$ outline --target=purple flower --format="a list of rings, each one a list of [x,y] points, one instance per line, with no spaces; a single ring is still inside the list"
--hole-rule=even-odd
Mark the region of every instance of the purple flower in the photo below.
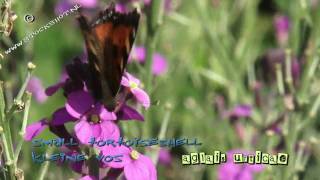
[[[133,108],[130,107],[125,104],[124,104],[116,115],[117,115],[117,120],[135,120],[144,121],[144,117],[137,111]]]
[[[168,68],[167,60],[166,60],[164,56],[158,53],[154,53],[152,59],[152,73],[155,75],[161,75],[166,73]],[[133,48],[129,58],[129,62],[136,61],[140,63],[145,63],[146,57],[146,49],[142,46],[137,46]]]
[[[120,132],[118,126],[111,120],[117,120],[116,116],[114,112],[109,112],[101,103],[96,103],[89,93],[84,91],[77,91],[69,94],[66,105],[66,109],[69,114],[74,118],[80,121],[75,125],[75,133],[80,142],[84,144],[88,144],[90,138],[95,137],[97,140],[102,139],[118,139],[120,136]]]
[[[281,64],[284,80],[286,77],[286,73],[283,72],[285,72],[286,64],[285,57],[286,59],[285,51],[282,49],[271,49],[262,55],[260,62],[257,65],[257,72],[261,73],[257,75],[259,75],[262,77],[264,81],[268,83],[272,83],[276,81],[276,64]],[[291,64],[291,66],[292,78],[296,87],[299,83],[300,76],[301,72],[302,59],[297,59],[295,55],[292,55]]]
[[[134,47],[133,47],[129,57],[129,62],[133,61],[134,60],[139,61],[137,62],[143,63],[145,61],[146,55],[146,49],[142,46],[136,46]]]
[[[114,147],[112,146],[106,146],[106,147],[102,149],[102,154],[107,155],[112,155],[110,156],[122,154],[123,155],[122,160],[122,162],[111,162],[105,163],[106,166],[114,168],[123,168],[124,172],[124,174],[127,180],[156,180],[157,178],[157,174],[155,166],[152,162],[150,158],[141,154],[135,150],[132,149],[125,146]]]
[[[87,175],[85,176],[84,176],[77,180],[97,180],[97,178],[93,176]]]
[[[145,5],[150,5],[152,0],[143,0]]]
[[[128,88],[130,91],[134,96],[138,102],[142,104],[145,108],[148,108],[150,105],[150,99],[148,95],[145,91],[140,88],[139,89],[140,82],[141,81],[130,74],[126,72],[125,73],[123,77],[122,76],[121,85],[122,85]]]
[[[88,174],[89,169],[88,168],[87,163],[86,165],[85,161],[74,161],[76,162],[71,161],[69,162],[64,159],[60,159],[57,161],[57,165],[62,166],[63,166],[65,162],[68,162],[69,167],[74,171],[80,174]],[[60,150],[63,154],[64,153],[69,156],[76,155],[80,154],[81,152],[79,150],[71,149],[68,147],[63,145],[63,146],[60,147]]]
[[[55,14],[60,14],[67,10],[71,8],[71,7],[70,3],[66,0],[61,0],[56,4],[55,9]]]
[[[36,101],[40,103],[44,103],[47,99],[47,94],[46,96],[45,91],[42,85],[41,81],[38,77],[32,76],[29,82],[28,83],[26,90],[32,93],[32,94],[35,98]]]
[[[53,114],[52,119],[50,123],[55,126],[64,125],[65,123],[74,121],[74,123],[77,119],[70,115],[65,107],[61,108],[60,108],[56,110]]]
[[[81,90],[87,91],[87,84],[91,84],[87,81],[89,81],[88,71],[88,64],[82,61],[77,57],[71,64],[66,65],[66,71],[62,75],[59,82],[51,86],[46,89],[46,94],[50,96],[57,92],[61,87],[64,91],[64,96],[68,97],[70,93],[78,91],[83,91]],[[119,101],[115,111],[117,115],[117,120],[129,120],[134,119],[143,121],[144,119],[142,115],[139,112],[125,104],[126,97],[127,93],[121,94],[123,92],[120,92],[119,97],[123,97]],[[143,98],[144,95],[145,97],[145,93],[141,92],[141,90],[133,88],[132,92],[136,93],[138,97],[142,97],[140,96],[141,93]],[[143,104],[148,104],[149,97],[144,98],[148,100]],[[127,89],[131,92],[130,88]]]
[[[237,153],[241,153],[246,155],[250,154],[249,152],[242,150],[232,150],[228,152],[227,153],[227,162],[222,164],[218,167],[218,180],[252,180],[253,178],[253,174],[259,172],[261,172],[264,168],[262,165],[256,164],[253,165],[245,163],[243,164],[235,164],[233,161],[233,154]]]
[[[115,11],[121,13],[126,13],[128,10],[125,4],[120,2],[118,3],[116,3],[115,6]]]
[[[34,137],[41,133],[47,126],[48,128],[48,124],[47,119],[42,119],[42,120],[35,122],[27,126],[25,136],[24,134],[24,139],[27,141],[31,141]]]
[[[164,148],[161,148],[159,152],[159,163],[168,166],[166,165],[170,165],[172,161],[172,158],[169,150]]]
[[[98,3],[97,0],[68,0],[72,3],[70,4],[77,4],[77,3],[84,7],[91,8],[92,8],[96,7]]]
[[[73,63],[67,65],[64,72],[62,74],[59,82],[49,87],[45,90],[45,93],[49,96],[53,95],[55,93],[60,89],[63,88],[64,92],[64,94],[66,97],[72,92],[80,90],[86,90],[88,82],[87,82],[89,78],[88,75],[88,64],[83,62],[80,58],[75,58],[74,60],[73,58]]]
[[[57,4],[55,8],[55,12],[56,14],[60,14],[69,9],[73,7],[73,5],[78,4],[82,6],[80,7],[89,8],[94,8],[98,5],[97,0],[60,0]]]
[[[300,79],[301,70],[299,62],[297,58],[294,58],[292,62],[291,69],[292,77],[294,81],[294,82],[297,86],[298,82],[299,77]]]
[[[252,111],[252,107],[250,105],[242,104],[243,105],[238,105],[233,108],[231,112],[229,112],[229,116],[233,118],[246,118],[251,116]]]
[[[159,53],[155,53],[153,56],[153,58],[152,71],[154,75],[158,75],[165,74],[167,70],[167,65],[168,67],[166,59],[160,54]]]
[[[276,16],[274,19],[274,25],[276,33],[276,37],[279,44],[281,45],[285,45],[287,43],[288,39],[289,30],[290,26],[290,22],[288,17],[286,16],[282,16],[282,15],[280,16]]]
[[[64,68],[60,76],[60,78],[59,82],[58,82],[55,84],[50,86],[45,89],[45,94],[48,96],[52,96],[54,94],[61,88],[65,85],[67,80],[69,77],[65,68]]]
[[[45,118],[31,124],[27,126],[26,131],[24,138],[26,141],[30,141],[35,137],[41,133],[44,129],[50,126],[59,126],[63,125],[68,122],[77,120],[74,117],[70,116],[66,110],[67,109],[63,107],[56,110],[53,114],[50,122]]]
[[[172,0],[165,0],[164,9],[167,11],[165,12],[169,12],[173,9],[172,4]]]

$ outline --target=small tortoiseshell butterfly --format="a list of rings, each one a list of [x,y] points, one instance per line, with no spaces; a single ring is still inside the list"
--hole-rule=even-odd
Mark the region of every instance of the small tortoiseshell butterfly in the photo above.
[[[117,104],[116,99],[120,86],[122,76],[125,70],[128,59],[136,34],[140,16],[136,9],[131,12],[125,14],[116,12],[113,3],[104,11],[99,13],[99,15],[93,21],[89,23],[85,16],[80,13],[78,20],[80,24],[80,27],[84,36],[86,47],[88,55],[90,79],[89,88],[93,96],[97,99],[102,100],[103,104],[110,110],[114,110]]]

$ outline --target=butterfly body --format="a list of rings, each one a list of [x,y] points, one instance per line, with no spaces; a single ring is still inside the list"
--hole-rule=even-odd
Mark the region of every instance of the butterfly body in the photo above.
[[[90,78],[89,89],[94,97],[102,101],[106,108],[113,111],[117,103],[116,97],[120,88],[121,79],[126,67],[127,62],[135,37],[140,17],[139,13],[135,10],[127,14],[123,14],[116,12],[114,6],[111,6],[101,13],[94,20],[92,23],[88,23],[87,19],[81,13],[78,19],[84,37],[88,56]]]

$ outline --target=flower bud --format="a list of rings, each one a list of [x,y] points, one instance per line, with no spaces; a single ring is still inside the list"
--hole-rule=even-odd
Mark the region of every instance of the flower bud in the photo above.
[[[32,62],[28,62],[27,66],[28,68],[28,70],[34,70],[36,68],[36,64],[35,66]]]
[[[266,133],[266,135],[270,137],[274,135],[274,131],[272,130],[267,130]]]

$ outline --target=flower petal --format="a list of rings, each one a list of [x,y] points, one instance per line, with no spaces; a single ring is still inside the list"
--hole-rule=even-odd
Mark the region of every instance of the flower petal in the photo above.
[[[163,164],[164,165],[170,165],[172,161],[172,158],[169,150],[164,148],[161,148],[159,152],[159,163]]]
[[[60,82],[55,84],[51,86],[49,86],[49,87],[45,89],[45,93],[47,96],[51,96],[56,93],[59,89],[63,87],[65,83],[64,82]]]
[[[94,101],[90,94],[88,92],[82,91],[81,90],[79,91],[73,92],[68,95],[68,97],[66,105],[66,109],[70,115],[76,118],[80,118],[80,117],[88,112],[91,108],[94,103]]]
[[[90,124],[92,131],[93,137],[97,139],[103,139],[101,137],[102,129],[100,124]]]
[[[236,179],[237,175],[241,170],[241,166],[239,165],[237,165],[233,163],[231,163],[227,161],[227,163],[224,163],[218,166],[218,171],[217,175],[219,177],[216,179],[221,180]]]
[[[263,170],[263,166],[260,164],[253,165],[245,164],[237,164],[233,163],[233,155],[238,153],[243,154],[247,156],[249,155],[253,155],[255,154],[251,152],[246,150],[239,149],[235,149],[227,152],[227,162],[223,164],[221,164],[218,168],[218,180],[233,179],[245,180],[249,180],[253,179],[253,173],[255,172],[259,172]]]
[[[130,163],[124,167],[124,173],[127,180],[156,180],[157,178],[157,174],[156,169],[150,158],[141,154],[139,154],[139,158],[137,160],[133,160],[132,163]]]
[[[252,113],[252,106],[250,105],[244,104],[240,104],[242,105],[236,105],[238,106],[234,107],[230,114],[231,117],[242,118],[240,117],[247,118],[245,117],[250,117]]]
[[[130,157],[130,152],[131,152],[130,148],[129,148],[125,146],[119,146],[115,147],[111,146],[104,146],[101,152],[104,156],[110,156],[114,157],[115,156],[122,155],[121,160],[123,161],[119,162],[112,161],[110,162],[106,162],[102,161],[104,167],[121,168],[122,168],[129,163],[133,162],[132,161],[132,159]]]
[[[87,176],[84,176],[77,180],[97,180],[97,178],[93,176],[89,175],[85,175]]]
[[[60,14],[67,10],[68,8],[69,10],[71,6],[69,2],[65,0],[61,0],[56,4],[55,8],[55,12],[56,14]]]
[[[70,2],[73,4],[79,4],[83,7],[86,8],[92,8],[96,7],[98,3],[97,0],[71,0]]]
[[[71,121],[75,121],[76,119],[70,115],[67,111],[65,107],[63,107],[59,109],[53,113],[51,124],[55,126],[62,125],[66,123]]]
[[[34,137],[41,133],[48,125],[47,120],[45,119],[43,119],[37,122],[35,122],[27,126],[25,136],[24,134],[24,139],[27,141],[31,141]]]
[[[153,56],[152,69],[153,74],[155,75],[159,75],[164,74],[167,70],[167,65],[168,67],[166,59],[160,54],[159,53],[155,53]]]
[[[91,126],[84,117],[81,121],[76,124],[74,128],[75,132],[75,133],[77,137],[80,141],[80,142],[84,144],[88,144],[91,137],[93,137],[93,131]]]
[[[121,81],[121,85],[122,85],[126,87],[130,87],[130,84],[128,78],[124,76],[123,75]]]
[[[46,96],[45,91],[42,85],[42,83],[40,79],[34,76],[32,77],[31,77],[30,81],[29,81],[26,89],[30,92],[32,93],[35,98],[37,102],[42,103],[46,101],[47,99],[47,94]]]
[[[102,120],[116,120],[117,118],[115,113],[113,112],[109,112],[106,108],[105,109],[103,105],[100,106],[100,111],[99,115]]]
[[[116,140],[119,139],[120,135],[120,131],[119,128],[114,122],[110,121],[102,121],[100,124],[101,128],[102,132],[101,130],[100,138],[105,140],[106,139],[112,139]],[[97,139],[99,139],[98,136]]]
[[[134,60],[139,61],[137,62],[143,63],[145,60],[146,53],[146,49],[142,46],[137,46],[133,47],[133,48],[129,57],[129,62],[133,61]]]
[[[144,117],[137,111],[133,108],[130,107],[126,105],[123,105],[120,110],[117,114],[117,119],[120,120],[135,120],[144,121]]]
[[[131,89],[131,91],[134,95],[138,102],[142,104],[145,108],[149,108],[150,106],[150,99],[148,94],[143,90],[139,88],[133,88],[135,89]]]
[[[115,11],[121,13],[126,13],[128,10],[125,4],[123,3],[116,3],[115,6]],[[130,57],[129,60],[130,62]]]
[[[129,82],[131,81],[137,84],[138,86],[140,84],[140,80],[135,77],[127,72],[124,73],[127,78],[128,78]]]
[[[252,172],[260,172],[264,170],[265,166],[262,164],[256,164],[250,165],[252,164],[246,164],[247,169]]]

